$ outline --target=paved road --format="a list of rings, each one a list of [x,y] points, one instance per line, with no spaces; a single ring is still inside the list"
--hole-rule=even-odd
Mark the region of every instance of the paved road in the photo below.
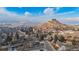
[[[45,49],[47,49],[47,51],[55,51],[55,50],[48,41],[45,41]]]

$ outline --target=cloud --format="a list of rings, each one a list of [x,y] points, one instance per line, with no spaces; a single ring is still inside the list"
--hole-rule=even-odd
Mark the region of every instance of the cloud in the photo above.
[[[8,11],[4,8],[0,8],[0,23],[15,23],[20,24],[18,23],[22,24],[20,23],[32,24],[32,20],[33,21],[38,18],[36,17],[38,16],[32,17],[31,18],[32,14],[31,13],[26,11],[24,14],[25,15],[20,15],[16,13]]]
[[[29,23],[31,21],[32,17],[31,18],[32,14],[31,13],[26,11],[24,14],[25,15],[20,15],[16,13],[8,11],[4,8],[0,8],[0,23],[15,23],[13,22],[18,23],[16,22],[21,23],[22,22]],[[35,16],[34,18],[36,18]],[[34,21],[34,20],[33,19],[33,21]]]
[[[65,18],[66,21],[74,21],[79,22],[79,17],[75,17],[71,18]]]
[[[49,15],[53,15],[54,13],[54,8],[46,8],[43,12],[44,14]]]
[[[26,11],[24,14],[26,16],[31,16],[32,14],[31,13]]]
[[[11,16],[19,16],[19,15],[13,12],[10,12],[5,9],[6,8],[1,8],[0,6],[0,15]]]
[[[7,11],[5,8],[0,8],[0,23],[3,23],[1,22],[5,23],[9,23],[16,22],[20,20],[20,15],[16,14],[17,13]]]

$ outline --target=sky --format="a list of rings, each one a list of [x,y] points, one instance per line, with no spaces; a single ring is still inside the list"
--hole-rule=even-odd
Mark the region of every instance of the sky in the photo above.
[[[3,22],[7,23],[20,22],[32,23],[31,22],[35,23],[44,22],[45,22],[54,18],[55,18],[59,21],[66,24],[79,24],[79,7],[2,7],[4,8],[0,7],[0,23],[5,23]]]

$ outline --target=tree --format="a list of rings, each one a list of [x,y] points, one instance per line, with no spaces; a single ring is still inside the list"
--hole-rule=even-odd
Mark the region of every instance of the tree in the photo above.
[[[64,36],[60,35],[59,41],[64,42],[65,42],[65,40]]]
[[[17,32],[15,36],[16,36],[16,39],[19,39],[19,34]]]
[[[40,41],[44,40],[44,36],[43,33],[40,37]]]
[[[72,45],[76,45],[76,40],[74,38],[72,41]]]
[[[32,32],[33,30],[33,28],[31,27],[29,27],[29,31]]]
[[[10,43],[12,41],[12,37],[8,35],[5,42],[8,43]]]

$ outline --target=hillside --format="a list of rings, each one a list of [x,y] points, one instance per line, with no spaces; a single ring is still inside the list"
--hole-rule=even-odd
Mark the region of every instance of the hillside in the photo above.
[[[49,20],[48,22],[41,24],[37,25],[36,28],[43,30],[52,29],[58,30],[62,30],[73,29],[73,26],[70,26],[62,23],[55,19],[51,19],[53,20]]]

